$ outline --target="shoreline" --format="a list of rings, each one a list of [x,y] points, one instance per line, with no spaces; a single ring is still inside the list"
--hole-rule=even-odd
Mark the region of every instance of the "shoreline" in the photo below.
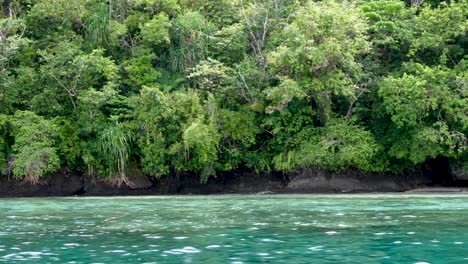
[[[84,197],[101,196],[143,196],[166,195],[270,195],[293,194],[350,194],[427,193],[431,194],[438,193],[468,193],[468,188],[458,187],[444,188],[437,185],[432,178],[425,176],[412,176],[377,174],[367,174],[353,171],[335,172],[311,168],[285,174],[281,173],[260,173],[248,172],[220,174],[216,177],[210,177],[206,183],[201,183],[197,175],[181,175],[177,177],[167,177],[160,179],[151,178],[143,175],[132,175],[130,186],[120,187],[114,186],[107,181],[80,174],[60,173],[51,175],[45,183],[36,185],[26,184],[14,179],[0,178],[0,197],[6,198],[11,197],[71,197],[80,196]]]
[[[169,199],[173,198],[180,199],[193,197],[198,198],[206,197],[205,198],[213,197],[217,198],[226,197],[244,197],[248,198],[253,197],[266,198],[283,197],[316,197],[320,198],[325,197],[348,198],[363,197],[370,196],[395,198],[402,197],[468,197],[468,189],[460,192],[415,192],[411,191],[401,192],[373,192],[351,193],[277,193],[269,194],[241,193],[207,194],[170,194],[148,195],[114,195],[76,196],[29,196],[7,197],[0,197],[0,200],[17,199],[34,199],[38,198],[51,199],[109,199],[113,198],[120,199],[151,199],[155,198],[164,199]]]

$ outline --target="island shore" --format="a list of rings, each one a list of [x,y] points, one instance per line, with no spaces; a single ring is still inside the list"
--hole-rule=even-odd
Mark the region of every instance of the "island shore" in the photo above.
[[[32,185],[7,177],[0,178],[0,197],[37,197],[60,196],[101,196],[124,195],[180,195],[197,194],[201,195],[224,194],[281,194],[340,193],[355,193],[398,192],[423,193],[457,193],[466,192],[468,189],[461,187],[444,188],[434,185],[434,180],[427,176],[412,176],[377,174],[366,174],[352,171],[340,172],[333,172],[317,169],[304,169],[291,173],[260,173],[246,172],[219,174],[215,177],[210,177],[206,183],[201,183],[197,175],[184,175],[168,177],[157,179],[141,175],[131,177],[131,183],[127,186],[118,187],[106,181],[85,175],[66,173],[59,173],[52,175],[40,184]]]

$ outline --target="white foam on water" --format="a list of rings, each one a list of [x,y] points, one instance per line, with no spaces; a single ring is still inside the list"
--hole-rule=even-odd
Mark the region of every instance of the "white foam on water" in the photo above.
[[[413,263],[416,264],[431,264],[427,262],[415,262],[417,263]]]
[[[319,251],[323,250],[323,246],[316,246],[314,247],[310,247],[309,250],[315,251]]]
[[[163,252],[169,254],[174,255],[181,255],[184,253],[177,251],[171,250],[167,250]],[[163,254],[162,256],[164,256]]]
[[[412,242],[411,244],[416,245],[420,245],[424,243],[420,242]]]
[[[193,247],[188,246],[181,249],[175,249],[167,251],[164,251],[164,253],[167,253],[176,255],[185,254],[189,254],[200,253],[201,251]]]
[[[67,244],[63,244],[63,246],[70,247],[80,246],[80,244],[78,243],[65,243]]]
[[[392,243],[397,244],[401,244],[403,242],[401,241],[395,241]]]
[[[270,224],[266,223],[255,223],[252,225],[257,226],[266,226]]]
[[[149,235],[151,236],[146,236],[146,238],[151,239],[160,239],[163,237],[161,236],[155,235],[153,236]]]
[[[231,262],[231,264],[243,264],[243,262],[239,261],[233,261],[235,262]]]
[[[379,236],[385,235],[387,233],[383,232],[378,232],[380,233],[374,233],[374,235]]]
[[[273,239],[265,238],[267,239],[261,239],[261,241],[266,242],[273,242],[280,243],[284,242],[284,241]]]
[[[414,232],[407,232],[408,235],[413,235],[417,233]]]
[[[179,240],[184,240],[189,238],[187,237],[181,236],[179,237],[174,237],[174,239]]]
[[[345,228],[345,227],[349,227],[349,225],[343,224],[339,224],[338,227]]]
[[[22,252],[18,254],[24,255],[28,255],[36,257],[41,255],[44,253],[42,252]]]
[[[209,249],[221,248],[221,245],[210,245],[204,248]]]
[[[464,242],[455,242],[453,243],[459,245],[464,244]]]
[[[10,254],[0,257],[1,258],[7,259],[18,256],[18,254],[14,253],[12,254]]]
[[[107,251],[104,251],[104,253],[125,253],[128,251],[122,250],[111,250]]]
[[[339,233],[335,231],[326,231],[328,232],[324,232],[328,235],[334,235]]]
[[[429,242],[435,243],[439,243],[441,241],[437,240],[432,240]]]
[[[161,251],[157,249],[153,249],[151,250],[146,250],[138,251],[138,253],[149,253],[153,252],[157,252]]]
[[[258,253],[259,256],[269,256],[269,253]]]

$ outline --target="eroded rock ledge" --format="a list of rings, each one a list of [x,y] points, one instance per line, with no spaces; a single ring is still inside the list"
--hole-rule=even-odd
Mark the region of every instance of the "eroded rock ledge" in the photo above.
[[[428,186],[431,182],[429,178],[415,176],[407,177],[400,175],[366,174],[355,172],[332,172],[316,169],[304,169],[296,172],[287,174],[279,173],[254,173],[250,172],[228,173],[221,174],[216,177],[212,177],[203,185],[195,175],[186,175],[167,177],[159,180],[141,175],[131,177],[133,183],[126,187],[116,187],[107,182],[79,174],[63,173],[52,175],[42,184],[36,185],[24,184],[17,180],[4,177],[0,179],[0,197],[29,197],[70,196],[80,195],[89,196],[122,195],[152,195],[175,194],[244,194],[267,193],[349,193],[372,192],[401,192]]]

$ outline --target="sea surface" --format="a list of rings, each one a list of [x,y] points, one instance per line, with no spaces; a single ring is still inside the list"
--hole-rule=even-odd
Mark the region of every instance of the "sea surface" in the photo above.
[[[205,196],[119,197],[0,199],[0,262],[11,263],[225,263],[363,263],[468,263],[468,196],[458,195],[396,195],[339,195]]]

